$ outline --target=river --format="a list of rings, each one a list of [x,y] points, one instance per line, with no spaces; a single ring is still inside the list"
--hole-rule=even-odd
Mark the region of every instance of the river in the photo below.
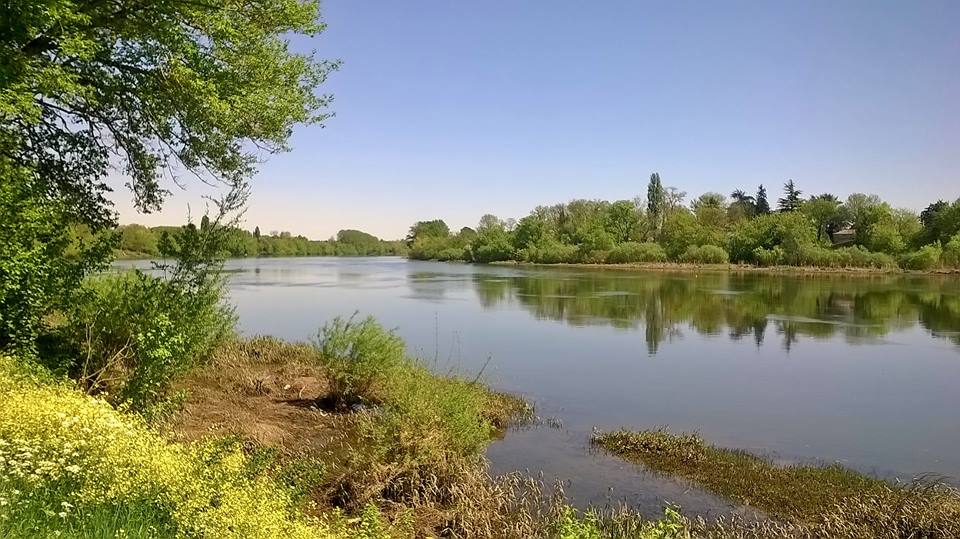
[[[520,394],[535,404],[539,416],[551,419],[540,426],[511,432],[487,450],[494,473],[522,470],[565,482],[567,491],[579,505],[624,502],[656,514],[664,501],[680,503],[686,510],[707,515],[728,509],[722,502],[683,482],[658,476],[589,449],[591,429],[668,427],[677,431],[697,430],[711,443],[762,453],[782,462],[837,462],[880,477],[909,479],[921,474],[936,474],[956,483],[960,469],[960,281],[950,276],[831,275],[807,276],[726,272],[680,273],[512,266],[487,266],[382,258],[269,258],[228,260],[231,296],[244,334],[268,334],[294,340],[311,339],[323,322],[337,315],[370,314],[405,338],[411,350],[439,371],[477,376],[499,389]]]

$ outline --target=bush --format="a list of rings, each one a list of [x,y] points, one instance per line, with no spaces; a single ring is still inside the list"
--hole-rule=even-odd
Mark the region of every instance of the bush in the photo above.
[[[94,278],[86,282],[82,299],[67,314],[67,322],[64,332],[80,353],[81,360],[66,367],[88,392],[116,391],[120,399],[143,411],[162,399],[168,384],[174,376],[197,364],[221,341],[232,333],[235,321],[233,309],[223,301],[223,281],[218,277],[203,282],[185,283],[176,280],[151,276],[139,271]]]
[[[933,269],[939,264],[942,252],[939,242],[921,247],[918,251],[906,253],[900,257],[900,264],[904,269],[925,271]]]
[[[704,245],[700,246],[689,246],[681,257],[681,261],[687,263],[714,264],[725,264],[729,262],[729,258],[727,252],[722,248],[712,245]]]
[[[762,247],[757,247],[753,252],[752,258],[756,264],[762,267],[770,267],[784,264],[785,260],[785,254],[783,250],[780,246],[776,246],[771,249],[766,249]]]
[[[316,346],[321,353],[321,359],[330,371],[331,386],[329,392],[332,407],[344,409],[356,404],[381,402],[382,382],[393,378],[405,360],[405,346],[403,340],[383,327],[371,316],[359,322],[338,317],[319,330]]]
[[[534,245],[530,246],[523,249],[518,252],[518,258],[524,261],[543,264],[566,263],[575,263],[578,259],[578,250],[577,246],[566,244],[553,240],[544,240]]]
[[[466,249],[459,247],[448,247],[439,251],[436,255],[435,259],[439,261],[463,261],[468,259],[469,255]]]
[[[870,268],[887,269],[897,267],[896,261],[889,255],[885,253],[874,253],[860,246],[832,249],[815,245],[803,245],[794,256],[794,263],[803,266],[830,268]]]
[[[662,247],[655,243],[647,242],[648,243],[626,242],[615,247],[609,254],[607,258],[608,263],[662,262],[666,262],[667,257],[666,253]]]
[[[797,253],[801,245],[813,245],[816,240],[816,227],[811,220],[800,212],[789,212],[761,215],[753,219],[739,222],[734,228],[727,243],[730,259],[736,262],[756,262],[754,255],[758,248],[769,250],[780,247],[785,255],[785,262],[793,263],[792,259]]]
[[[944,265],[953,268],[960,268],[960,234],[956,234],[951,239],[943,248],[941,259]]]

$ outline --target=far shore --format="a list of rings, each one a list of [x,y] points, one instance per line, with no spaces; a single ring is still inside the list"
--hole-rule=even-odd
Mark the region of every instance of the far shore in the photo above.
[[[875,276],[880,275],[914,275],[939,276],[960,275],[960,269],[944,268],[923,271],[917,270],[906,270],[899,268],[840,268],[805,266],[776,266],[766,267],[743,264],[700,264],[667,262],[663,263],[633,263],[619,264],[597,263],[559,263],[549,264],[513,261],[501,261],[488,263],[495,266],[550,267],[597,269],[606,269],[620,271],[649,271],[694,273],[699,272],[758,273],[777,274],[831,274]]]

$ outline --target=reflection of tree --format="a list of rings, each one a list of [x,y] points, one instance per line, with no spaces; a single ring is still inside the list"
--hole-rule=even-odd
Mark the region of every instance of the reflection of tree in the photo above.
[[[572,325],[607,325],[619,328],[636,328],[643,324],[648,351],[654,355],[662,343],[685,327],[702,334],[726,334],[734,341],[751,336],[758,347],[762,344],[770,322],[787,350],[803,338],[828,338],[840,335],[852,343],[875,340],[894,330],[912,327],[918,323],[935,335],[944,335],[960,345],[960,287],[951,280],[918,279],[893,276],[863,277],[827,276],[808,277],[753,274],[706,274],[697,276],[662,274],[614,274],[607,272],[541,272],[536,274],[501,276],[474,275],[473,284],[482,305],[489,308],[506,301],[518,303],[538,318],[564,321]]]

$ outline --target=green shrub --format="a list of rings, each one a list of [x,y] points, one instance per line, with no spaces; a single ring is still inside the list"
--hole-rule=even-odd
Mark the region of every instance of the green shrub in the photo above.
[[[730,236],[727,245],[730,259],[736,262],[756,262],[753,256],[758,248],[770,250],[779,246],[786,256],[785,262],[790,263],[802,245],[813,245],[816,241],[816,227],[811,220],[800,212],[789,212],[764,215],[737,223]]]
[[[608,263],[661,262],[665,262],[667,258],[666,253],[662,247],[655,243],[647,242],[648,243],[626,242],[613,248],[610,252],[607,258]]]
[[[578,261],[578,248],[574,245],[565,244],[555,240],[546,239],[525,248],[518,252],[518,259],[529,262],[545,264],[564,263],[573,263]]]
[[[506,237],[501,238],[494,238],[489,241],[485,238],[478,238],[471,246],[472,258],[474,262],[485,263],[512,260],[514,256],[514,251],[512,246]]]
[[[722,248],[712,245],[704,245],[700,246],[689,246],[680,259],[683,262],[688,263],[711,264],[724,264],[728,263],[729,259],[727,252]]]
[[[951,239],[943,248],[941,259],[944,265],[953,268],[960,268],[960,234],[956,234]]]
[[[402,339],[384,328],[371,316],[356,323],[353,318],[347,319],[338,317],[323,326],[319,332],[315,345],[321,353],[321,359],[330,371],[331,386],[329,392],[332,407],[343,409],[361,403],[378,403],[382,401],[383,381],[395,377],[405,360],[405,346]]]
[[[918,251],[906,253],[900,257],[900,264],[904,269],[925,271],[933,269],[939,265],[942,252],[939,242],[921,247]]]
[[[896,261],[889,255],[885,253],[874,253],[861,246],[848,247],[832,249],[817,245],[802,245],[792,259],[795,265],[829,268],[870,268],[887,269],[897,267]]]
[[[578,249],[577,262],[584,264],[605,264],[609,255],[609,251],[605,250],[601,250],[591,249],[584,245],[580,245]]]
[[[106,390],[118,390],[118,397],[138,409],[144,410],[164,397],[167,386],[173,377],[199,362],[221,341],[232,333],[235,322],[234,310],[223,301],[223,282],[218,276],[199,282],[185,283],[136,271],[122,274],[92,278],[86,282],[82,297],[67,314],[67,321],[63,332],[79,351],[80,360],[68,367],[71,375],[92,394]]]
[[[762,247],[757,247],[753,252],[752,258],[755,263],[762,267],[769,267],[781,265],[785,263],[785,254],[783,250],[780,246],[776,246],[771,249],[766,249]]]
[[[447,247],[436,253],[435,259],[439,261],[460,261],[467,260],[469,257],[468,251],[464,248],[458,247]]]

